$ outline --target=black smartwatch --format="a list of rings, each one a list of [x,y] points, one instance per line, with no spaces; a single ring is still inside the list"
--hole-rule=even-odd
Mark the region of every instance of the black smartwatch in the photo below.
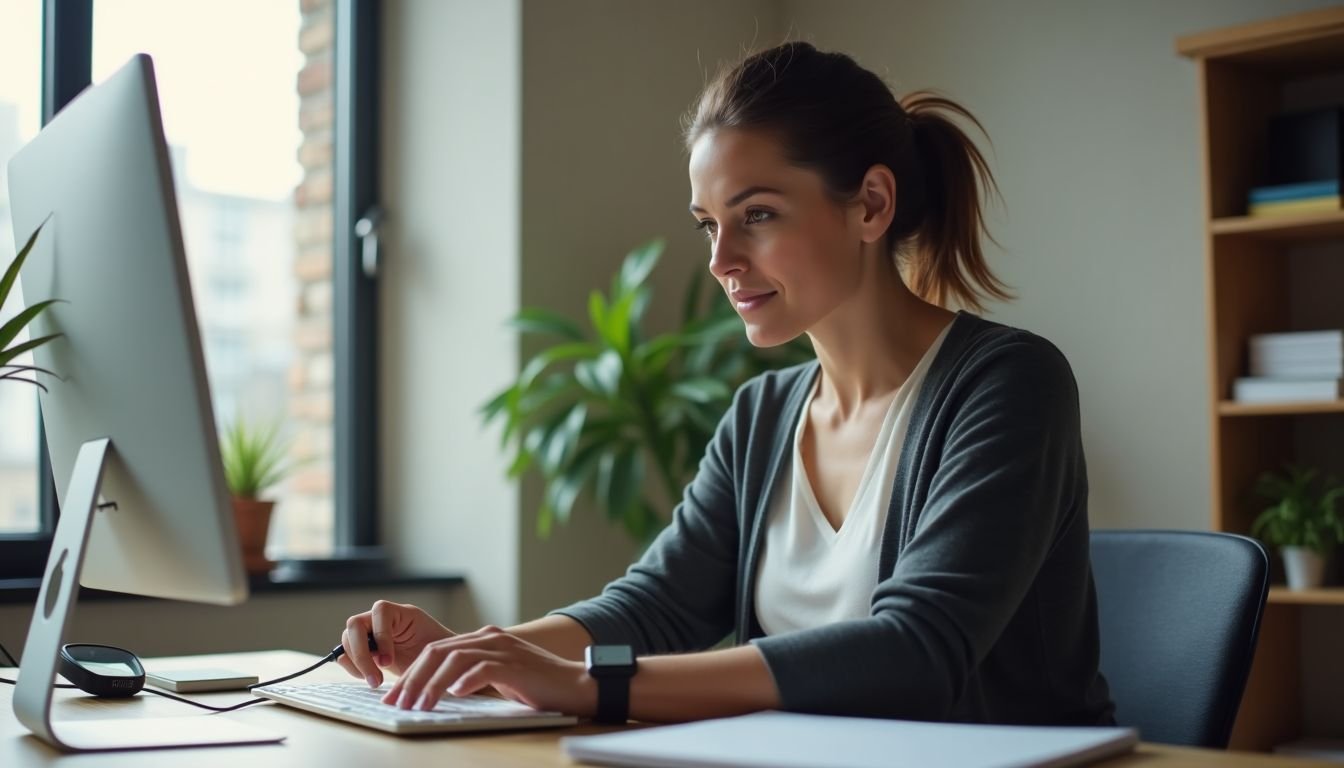
[[[633,649],[630,645],[591,645],[585,649],[586,672],[598,683],[598,706],[594,721],[603,724],[624,724],[628,721],[630,679],[635,673],[637,667]]]

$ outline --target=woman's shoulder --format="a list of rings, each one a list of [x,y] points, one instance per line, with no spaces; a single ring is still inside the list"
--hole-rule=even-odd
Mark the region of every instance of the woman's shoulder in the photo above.
[[[968,313],[960,313],[957,322],[965,321],[949,355],[943,356],[940,375],[954,383],[977,389],[990,387],[1008,397],[1056,396],[1065,395],[1072,399],[1077,398],[1077,383],[1069,361],[1063,352],[1054,342],[1033,331],[993,321]]]
[[[734,408],[741,409],[778,408],[784,406],[789,400],[805,390],[806,386],[812,382],[819,366],[819,362],[815,359],[784,368],[762,372],[751,378],[739,386],[734,396]]]

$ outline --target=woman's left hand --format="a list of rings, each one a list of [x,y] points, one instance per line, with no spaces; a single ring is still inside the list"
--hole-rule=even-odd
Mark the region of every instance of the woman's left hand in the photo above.
[[[494,626],[487,626],[479,630],[428,643],[402,676],[383,697],[382,702],[404,708],[432,709],[444,695],[467,696],[492,687],[505,697],[539,709],[589,717],[596,711],[597,697],[596,682],[588,676],[583,662],[567,660]]]

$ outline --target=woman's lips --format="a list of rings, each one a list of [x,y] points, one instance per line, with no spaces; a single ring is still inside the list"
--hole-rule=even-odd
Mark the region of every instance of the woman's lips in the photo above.
[[[760,294],[739,296],[734,296],[734,305],[739,312],[748,312],[759,308],[776,295],[776,292],[769,292]]]

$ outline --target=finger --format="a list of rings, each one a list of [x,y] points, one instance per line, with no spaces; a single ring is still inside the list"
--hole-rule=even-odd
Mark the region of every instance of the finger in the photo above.
[[[432,674],[433,670],[437,665],[436,659],[430,659],[433,655],[433,644],[424,646],[417,657],[382,698],[382,703],[398,706],[407,689],[415,685],[418,691],[419,682]]]
[[[487,651],[459,651],[450,656],[451,661],[441,666],[437,672],[433,675],[417,700],[419,708],[432,711],[446,691],[455,696],[467,695],[485,686],[480,684],[465,693],[458,692],[463,677],[484,664],[500,667],[508,658],[503,654]],[[481,677],[481,673],[477,672],[477,677]]]
[[[351,617],[347,620],[346,629],[343,635],[342,644],[345,649],[345,656],[350,659],[362,678],[372,687],[376,687],[381,682],[381,673],[371,657],[367,643],[367,634],[370,629],[370,613],[366,612]]]
[[[349,656],[344,654],[337,658],[338,665],[342,667],[346,672],[355,677],[361,677],[358,671],[348,657]],[[342,645],[344,648],[345,642],[345,633],[343,630],[342,635]]]
[[[430,689],[436,679],[452,682],[481,658],[482,651],[470,649],[448,650],[437,642],[426,647],[409,672],[400,679],[401,691],[395,700],[396,706],[405,709],[415,707],[427,693],[432,693],[436,701],[447,683],[441,683],[436,691]]]
[[[371,618],[371,626],[374,642],[377,648],[375,660],[379,666],[387,666],[395,657],[395,641],[393,637],[393,632],[397,612],[407,607],[395,604],[385,600],[379,600],[374,603],[370,612]],[[378,677],[381,682],[382,675],[380,671]]]
[[[493,684],[505,666],[500,660],[484,660],[474,665],[447,688],[448,693],[457,697],[470,696]],[[434,702],[426,709],[432,709],[438,698]]]

